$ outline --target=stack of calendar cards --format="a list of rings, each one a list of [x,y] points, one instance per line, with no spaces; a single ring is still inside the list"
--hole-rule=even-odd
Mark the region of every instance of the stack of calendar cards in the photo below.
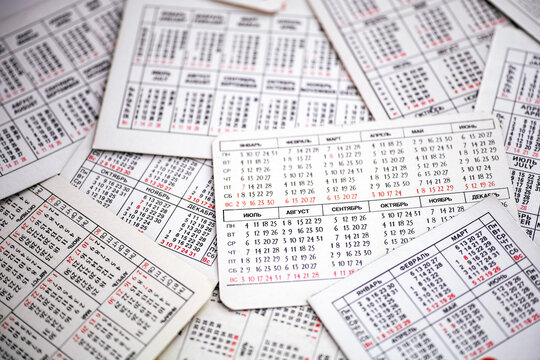
[[[39,5],[0,21],[0,359],[315,360],[392,359],[537,360],[540,334],[540,6],[532,0],[45,0]]]

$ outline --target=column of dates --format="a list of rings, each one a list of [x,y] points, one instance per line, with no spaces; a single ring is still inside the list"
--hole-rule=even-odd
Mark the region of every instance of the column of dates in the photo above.
[[[268,37],[269,44],[267,49],[263,92],[259,115],[258,128],[266,129],[277,128],[288,128],[298,126],[302,107],[302,98],[304,62],[308,55],[307,45],[308,39],[308,19],[303,16],[290,16],[283,15],[274,18],[271,23],[270,35]]]
[[[448,3],[438,4],[415,15],[404,18],[418,47],[425,49],[425,58],[439,83],[442,91],[450,101],[445,104],[437,104],[442,108],[453,108],[459,111],[470,111],[476,100],[478,90],[481,84],[486,53],[481,45],[483,41],[476,38],[470,28],[470,23],[474,21],[474,13],[465,15],[461,13],[463,8],[461,1],[457,0]],[[480,2],[474,1],[472,7],[480,7],[493,20],[498,19],[501,15]],[[453,50],[446,49],[451,42]]]
[[[129,81],[135,83],[139,78],[140,86],[129,86],[126,92],[124,103],[126,108],[125,117],[133,119],[132,128],[159,131],[168,131],[172,128],[171,120],[175,111],[175,106],[177,98],[177,88],[179,84],[186,52],[185,45],[188,34],[187,29],[190,14],[182,11],[171,11],[150,7],[146,7],[143,13],[144,24],[139,31],[139,43],[136,49],[135,62],[131,71]],[[127,112],[131,109],[133,113]]]
[[[331,46],[318,28],[318,22],[314,19],[306,19],[307,22],[304,59],[300,78],[299,89],[300,93],[299,102],[299,109],[296,126],[305,127],[309,127],[320,126],[324,124],[332,125],[336,123],[336,117],[340,87],[340,81],[341,65]]]
[[[300,84],[297,80],[300,75],[298,65],[304,59],[305,43],[305,33],[307,24],[302,20],[291,19],[287,22],[286,18],[279,15],[269,20],[265,33],[260,35],[262,42],[258,51],[258,55],[262,60],[262,86],[260,90],[256,129],[269,129],[295,127],[299,109],[299,100],[298,96]],[[298,53],[296,57],[291,56],[291,52]]]
[[[30,79],[26,76],[20,64],[9,50],[5,39],[0,39],[0,62],[2,70],[0,74],[1,79],[0,86],[0,102],[2,106],[0,108],[0,141],[2,144],[2,149],[0,152],[0,175],[4,175],[37,159],[17,124],[13,120],[14,112],[9,113],[10,103],[20,96],[33,91],[33,84]],[[38,104],[43,104],[43,101],[38,94],[25,95],[30,103]]]
[[[211,116],[206,134],[212,134],[216,135],[227,127],[239,129],[244,126],[248,116],[256,114],[257,100],[252,94],[231,92],[230,90],[220,90],[222,85],[234,86],[243,83],[242,79],[228,78],[223,72],[222,66],[226,55],[224,51],[228,36],[228,30],[232,14],[228,12],[215,12],[208,14],[208,10],[199,9],[195,11],[195,16],[190,36],[189,51],[189,66],[199,69],[207,74],[211,71],[215,87],[213,87]]]
[[[225,15],[220,12],[213,21],[213,13],[206,16],[204,12],[194,10],[186,14],[189,18],[188,29],[184,31],[181,46],[184,50],[183,67],[170,131],[183,133],[207,135],[210,130],[211,121],[215,98],[215,90],[217,86],[219,66],[223,49],[223,35]],[[179,12],[183,10],[175,9]]]
[[[98,12],[93,3],[78,5],[77,9],[86,19],[88,27],[84,27],[82,33],[86,35],[80,39],[81,47],[86,49],[80,53],[88,54],[98,48],[97,43],[108,55],[108,56],[95,55],[93,60],[86,61],[81,72],[90,88],[98,99],[100,103],[102,98],[111,63],[110,55],[114,49],[117,37],[123,3],[121,1],[113,0],[114,6],[110,7],[103,11]],[[96,45],[88,46],[91,43]]]
[[[150,59],[150,46],[153,40],[153,26],[155,19],[155,9],[147,6],[142,13],[140,21],[141,25],[137,34],[137,44],[132,55],[132,60],[125,91],[123,95],[122,110],[119,120],[119,128],[132,128],[136,123],[139,117],[135,110],[138,106],[138,95],[142,87],[142,79],[146,64]]]
[[[261,16],[250,17],[240,13],[230,12],[226,14],[220,14],[224,22],[219,34],[217,34],[221,52],[220,57],[216,58],[217,70],[217,83],[215,91],[215,101],[213,106],[212,121],[209,134],[214,136],[224,131],[232,131],[255,130],[255,124],[252,119],[256,119],[261,103],[261,93],[263,89],[263,83],[265,67],[265,57],[272,42],[269,35],[273,19]]]
[[[434,26],[440,25],[422,24],[421,28],[415,23],[422,22],[422,11],[418,11],[411,6],[401,6],[392,4],[391,16],[387,22],[367,29],[363,32],[367,35],[367,49],[376,49],[372,65],[377,68],[383,83],[396,103],[400,114],[409,114],[420,110],[429,113],[436,109],[435,113],[441,113],[455,108],[454,107],[437,76],[427,60],[426,56],[433,45],[428,48],[420,45],[414,37],[414,32],[422,31],[428,33],[432,37],[440,37],[434,30]],[[446,16],[441,3],[430,5],[436,7],[440,13],[439,16]],[[396,70],[397,65],[405,58],[411,64]],[[408,28],[412,22],[413,29]],[[431,9],[425,9],[428,14]],[[390,30],[385,32],[385,28]]]
[[[359,3],[352,3],[337,1],[330,1],[324,4],[332,16],[333,20],[340,29],[359,65],[365,73],[368,78],[377,77],[377,71],[371,59],[368,55],[356,32],[359,28],[354,26],[356,21],[364,21],[367,17],[380,14],[386,12],[390,9],[389,2],[377,4],[373,2]],[[380,100],[390,113],[392,117],[398,116],[398,110],[394,100],[383,83],[379,80],[374,80],[372,83],[377,92]]]
[[[365,264],[367,259],[372,256],[375,245],[370,237],[373,232],[373,227],[375,214],[368,214],[369,206],[365,199],[364,192],[368,186],[366,177],[373,169],[373,164],[363,156],[369,147],[359,141],[342,144],[330,142],[321,145],[322,173],[317,179],[323,179],[323,197],[321,201],[326,200],[327,204],[324,206],[325,228],[333,230],[334,234],[331,239],[327,239],[330,247],[329,252],[332,275],[336,277],[344,277]],[[351,202],[344,207],[338,205],[342,201]],[[351,140],[356,138],[351,136]]]

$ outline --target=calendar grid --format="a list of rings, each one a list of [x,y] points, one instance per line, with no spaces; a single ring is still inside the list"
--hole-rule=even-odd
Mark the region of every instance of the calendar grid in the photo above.
[[[176,84],[176,88],[175,95],[173,101],[173,102],[177,102],[179,92],[178,91],[181,87],[181,83],[182,75],[184,72],[184,67],[182,66],[179,71],[178,80]],[[178,114],[178,113],[174,112],[173,111],[171,120],[169,126],[168,132],[172,132],[172,128],[174,121],[174,120]],[[187,25],[186,29],[186,33],[190,35],[192,28],[192,22],[190,21]],[[185,51],[181,60],[181,63],[184,64],[186,63],[187,51]],[[158,9],[156,6],[156,11],[157,13]],[[144,14],[144,9],[143,12]]]
[[[435,78],[440,85],[446,97],[452,106],[457,112],[457,108],[452,98],[448,93],[444,87],[442,82],[434,68],[431,63],[428,59],[425,51],[420,51],[420,56],[432,72]],[[415,45],[416,45],[417,49],[421,48],[412,34],[408,26],[403,26],[409,34]],[[401,12],[393,5],[394,12],[396,13],[398,17],[401,21],[401,23],[405,25],[405,21]],[[446,101],[442,102],[443,103]]]
[[[64,346],[73,341],[77,342],[78,334],[89,320],[104,317],[130,336],[130,341],[136,341],[139,349],[134,353],[140,353],[159,333],[155,333],[146,341],[140,338],[128,328],[119,323],[103,308],[105,301],[101,302],[87,291],[79,288],[78,284],[72,281],[69,277],[62,274],[59,268],[75,254],[79,245],[85,243],[93,237],[99,238],[99,234],[103,231],[115,241],[122,243],[119,239],[108,233],[99,225],[90,220],[90,227],[79,223],[65,214],[63,210],[57,207],[53,202],[57,200],[73,209],[79,214],[85,214],[44,188],[40,186],[29,190],[40,199],[40,203],[34,210],[30,212],[21,220],[21,224],[31,221],[34,216],[40,216],[41,212],[51,208],[64,216],[76,229],[84,229],[86,235],[72,251],[67,252],[64,257],[56,261],[57,266],[43,262],[48,269],[46,275],[42,276],[43,280],[36,283],[28,294],[39,294],[42,285],[52,278],[57,279],[49,281],[67,281],[70,285],[80,289],[86,301],[90,300],[94,305],[89,307],[94,309],[85,317],[81,319],[79,324],[69,334],[61,344],[56,345],[48,338],[42,335],[40,331],[18,314],[17,309],[28,306],[27,302],[31,295],[25,296],[17,303],[11,306],[0,300],[9,310],[9,313],[4,316],[5,321],[16,318],[39,335],[41,340],[45,340],[54,350],[56,354],[63,353]],[[126,279],[130,279],[137,274],[143,276],[147,274],[160,283],[164,290],[166,288],[184,300],[183,304],[177,307],[171,315],[178,313],[186,302],[193,296],[193,291],[184,285],[177,283],[185,289],[181,294],[164,285],[152,273],[145,270],[150,264],[145,257],[132,249],[129,249],[137,256],[132,259],[125,255],[121,255],[118,250],[109,245],[107,241],[99,239],[100,244],[115,253],[122,256],[123,260],[129,262],[133,268],[129,273],[124,276],[124,280],[116,287],[112,287],[111,292],[104,298],[108,299],[125,286]],[[22,226],[18,226],[2,239],[2,243],[10,247],[9,240],[13,241],[16,245],[21,247],[30,254],[35,253],[18,240],[20,228]],[[163,272],[169,277],[169,273]]]
[[[402,276],[402,274],[397,277],[394,275],[392,271],[389,271],[393,279],[388,282],[393,282],[397,284],[401,290],[407,297],[416,309],[421,316],[418,320],[411,322],[410,326],[411,325],[422,322],[422,320],[428,324],[421,330],[430,328],[435,321],[428,320],[428,315],[424,315],[422,311],[416,302],[412,299],[410,295],[405,289],[400,281],[398,281],[398,277]],[[458,359],[453,352],[449,349],[447,344],[443,341],[442,342],[447,349],[448,349],[449,353],[453,355],[454,359]],[[441,340],[443,340],[440,335],[439,333],[435,332],[436,336]],[[382,354],[386,354],[389,350],[382,350]],[[438,255],[443,255],[440,252],[435,255],[432,258],[436,257]],[[382,342],[378,342],[377,345],[378,345]],[[453,268],[452,266],[449,267]],[[436,244],[435,247],[436,249]],[[403,340],[406,341],[408,340]]]
[[[375,338],[372,332],[365,325],[361,318],[351,305],[346,296],[344,296],[332,302],[336,309],[345,320],[349,320],[342,314],[342,309],[346,309],[351,312],[355,316],[356,320],[361,326],[363,331],[368,334],[371,339]],[[375,350],[383,351],[380,346],[379,342],[371,342],[370,346],[365,344],[367,343],[362,344],[368,351]],[[341,301],[345,302],[346,306],[339,307],[334,304]],[[374,349],[369,349],[372,343],[374,345]]]
[[[44,19],[41,19],[41,24],[47,31],[48,36],[55,41],[56,45],[63,50],[66,55],[68,52],[59,40],[53,31],[51,27],[47,25]],[[85,77],[81,71],[81,68],[74,61],[67,57],[67,59],[71,64],[73,66],[74,72],[78,74],[83,81],[83,83],[88,89],[92,89],[89,81],[85,80]],[[74,12],[78,14],[81,20],[71,23],[75,26],[81,23],[87,22],[91,19],[99,16],[99,14],[94,14],[91,18],[85,19],[76,6],[72,6]],[[102,13],[104,13],[114,9],[114,5],[111,3],[102,9]],[[102,57],[105,58],[110,58],[110,55],[106,54],[95,58],[93,61],[96,61]],[[93,92],[96,97],[100,95]]]
[[[172,250],[160,242],[160,239],[165,239],[164,231],[170,231],[174,229],[173,225],[169,226],[169,222],[176,216],[179,211],[190,213],[213,223],[214,218],[205,213],[196,211],[189,206],[192,206],[214,212],[213,207],[206,207],[188,198],[187,194],[197,182],[204,178],[203,169],[206,171],[211,165],[204,161],[196,159],[188,159],[192,163],[197,165],[195,172],[189,175],[189,183],[182,189],[182,193],[177,193],[161,189],[157,186],[143,180],[150,168],[156,166],[156,161],[170,159],[166,157],[134,154],[145,157],[140,162],[148,161],[142,169],[138,161],[132,164],[134,171],[130,174],[114,169],[117,165],[114,158],[108,158],[120,153],[114,153],[98,150],[92,150],[74,173],[68,175],[72,184],[88,193],[97,200],[104,201],[103,196],[112,196],[112,200],[118,196],[121,200],[120,204],[111,203],[107,205],[111,210],[131,224],[137,227],[138,220],[131,221],[131,215],[135,216],[139,211],[130,208],[129,203],[137,203],[140,195],[149,198],[145,203],[156,199],[170,206],[170,210],[164,213],[166,217],[165,221],[157,225],[151,222],[147,229],[147,235],[165,249]],[[209,255],[215,247],[216,237],[215,233],[207,237],[197,240],[203,242],[201,250],[196,252],[196,258],[192,257],[179,250],[173,250],[174,254],[179,254],[206,266],[204,267],[211,268],[215,261],[215,255]],[[96,176],[101,177],[112,183],[121,184],[128,193],[120,195],[113,195],[95,190],[93,183],[97,181],[96,185],[104,182],[97,180]],[[131,180],[125,183],[108,174],[102,173],[103,169],[112,170],[114,174],[119,174]],[[144,186],[158,191],[162,191],[170,195],[173,199],[167,199],[144,190]],[[137,171],[141,174],[136,176]],[[156,229],[151,228],[155,225]]]
[[[259,127],[262,115],[262,111],[263,101],[262,102],[264,91],[264,86],[267,75],[264,71],[262,73],[258,74],[256,74],[261,76],[261,89],[259,93],[259,101],[257,115],[258,113],[257,122],[257,128]],[[273,22],[270,22],[270,23],[268,27],[267,36],[269,40],[264,54],[265,64],[265,68],[266,66],[266,62],[271,50],[272,43],[271,38],[272,38]]]
[[[175,204],[175,211],[176,209],[176,208],[180,207],[181,200],[185,199],[185,196],[187,192],[189,189],[187,186],[182,196],[179,196],[179,200],[177,204]],[[165,223],[165,224],[161,230],[159,231],[158,236],[158,238],[166,227],[172,216],[172,213],[171,215],[167,220]],[[204,164],[202,164],[202,166],[198,169],[196,175],[195,173],[194,178],[197,178],[197,176],[203,168]],[[150,166],[151,162],[150,162],[147,168]],[[127,202],[127,197],[126,200]]]
[[[306,27],[305,31],[303,35],[304,43],[304,50],[302,62],[302,69],[300,74],[299,75],[299,86],[301,87],[302,85],[305,73],[304,67],[305,67],[307,56],[307,50],[309,35],[310,28],[309,19],[306,19]],[[300,112],[298,111],[296,112],[295,123],[295,127],[298,126]],[[298,106],[300,106],[301,98],[301,91],[299,91],[297,95],[297,102]],[[339,86],[337,86],[336,89],[336,93],[339,93]],[[264,87],[264,82],[263,85]]]
[[[23,133],[20,128],[12,117],[5,109],[5,105],[2,101],[2,106],[6,114],[10,117],[10,121],[12,126],[16,127],[18,132],[24,140],[28,148],[32,150],[32,147],[28,140],[25,136],[22,136]],[[44,103],[42,107],[46,108],[49,112],[54,113],[39,91],[35,83],[33,83],[33,92],[39,96]],[[16,59],[15,54],[12,50],[10,46],[6,43],[6,49],[8,50],[7,55],[15,59]],[[32,155],[34,156],[34,161],[40,160],[35,153],[35,151],[32,151]],[[24,70],[24,75],[28,80],[28,71]],[[60,123],[64,132],[67,133],[62,123]],[[54,152],[46,154],[51,156]],[[74,141],[70,138],[71,144]],[[0,176],[3,175],[1,170],[0,172]],[[30,165],[33,161],[25,165]],[[57,152],[60,149],[56,149]]]
[[[23,80],[23,91],[17,92],[13,97],[9,94],[4,98],[0,96],[0,105],[9,120],[1,125],[5,129],[11,126],[22,140],[20,144],[24,145],[25,149],[19,149],[22,155],[12,154],[10,162],[4,164],[5,169],[0,170],[0,178],[34,164],[43,159],[48,159],[52,156],[80,141],[76,136],[68,131],[65,122],[72,120],[65,114],[54,111],[51,105],[41,91],[51,84],[39,85],[36,80],[30,81],[36,77],[30,73],[30,69],[21,66],[21,60],[18,54],[28,49],[32,49],[35,45],[49,40],[61,49],[60,55],[66,59],[73,69],[60,73],[58,77],[76,73],[81,82],[73,88],[63,92],[61,96],[53,101],[58,101],[68,98],[73,94],[85,89],[97,97],[90,84],[69,57],[69,53],[60,43],[43,18],[26,24],[25,28],[31,29],[34,25],[44,29],[44,35],[37,40],[32,40],[13,49],[7,42],[3,41],[5,51],[2,56],[6,62],[10,57],[22,69],[22,73],[18,78]],[[24,119],[29,113],[23,111],[21,115],[12,115],[6,108],[8,102],[12,103],[26,96],[33,96],[38,100],[38,104],[32,107],[32,113],[43,110],[53,118],[55,123],[59,126],[60,132],[65,135],[60,138],[56,138],[57,135],[49,132],[37,133],[22,130],[17,120]],[[117,7],[117,2],[109,1],[97,12],[84,17],[80,13],[77,8],[78,4],[68,5],[48,15],[48,19],[71,10],[79,18],[71,21],[68,29],[81,24],[88,24],[94,19],[113,10]],[[96,61],[110,58],[110,53],[107,51],[91,60]],[[36,139],[35,150],[29,139],[29,134]],[[20,29],[5,34],[4,37],[14,36]],[[92,28],[89,33],[93,36],[98,36]],[[80,128],[81,124],[74,124],[73,128]],[[19,144],[19,140],[15,138],[14,143]],[[76,131],[89,131],[85,128]],[[93,122],[88,128],[93,127]]]
[[[214,101],[212,103],[210,113],[213,113],[216,107],[216,101],[218,93],[221,92],[219,84],[220,74],[222,73],[223,63],[225,55],[222,48],[220,56],[220,59],[218,63],[217,76],[216,83],[213,92],[215,95]],[[230,12],[225,12],[225,26],[223,40],[223,44],[226,44],[227,38],[229,35],[229,31],[228,31],[231,14]],[[210,133],[213,129],[212,124],[216,117],[210,119],[206,133],[206,136],[210,135]],[[221,126],[219,124],[216,128],[219,133],[221,129]],[[222,115],[225,112],[221,112]]]
[[[493,28],[506,21],[495,9],[477,1],[465,4],[464,14],[459,17],[453,4],[462,4],[462,1],[431,1],[425,4],[428,10],[409,4],[384,3],[377,7],[356,15],[350,8],[348,13],[343,7],[349,4],[344,1],[313,0],[324,19],[333,24],[330,28],[330,38],[336,38],[338,52],[343,51],[347,62],[360,74],[353,73],[352,78],[358,88],[367,89],[364,95],[376,116],[391,119],[412,115],[422,116],[431,113],[458,112],[471,109],[480,85],[481,71],[484,64],[485,52],[480,49],[491,35]],[[427,18],[440,16],[428,13],[429,9],[441,9],[441,16],[448,20],[450,24],[440,24],[438,19],[433,20],[435,24],[423,25],[423,16]],[[444,39],[433,39],[433,47],[430,41],[422,39],[424,33],[430,36],[437,36],[437,29],[451,33]],[[392,52],[394,45],[397,50],[383,59],[377,52]],[[439,68],[435,62],[441,62],[441,71],[435,73],[435,68]],[[465,28],[469,17],[475,25],[469,24],[470,29]],[[478,14],[469,11],[469,6],[477,10]],[[376,36],[385,34],[389,36],[381,39]],[[418,42],[426,41],[426,49]],[[411,18],[418,13],[416,21]],[[484,39],[478,36],[483,33]],[[393,25],[397,29],[389,29]],[[473,41],[472,35],[477,36]],[[434,31],[430,31],[431,25]]]
[[[126,175],[134,180],[135,180],[135,185],[131,188],[130,189],[130,194],[127,196],[122,204],[121,208],[123,208],[126,204],[130,197],[130,195],[134,193],[137,187],[137,186],[140,182],[140,177],[138,178],[134,178],[128,175]],[[105,152],[103,151],[102,150],[99,156],[94,163],[94,164],[91,171],[93,171],[96,166],[98,165]],[[151,162],[150,161],[141,176],[142,177],[146,171],[147,171],[150,166]]]
[[[353,24],[351,22],[347,22],[347,24],[339,24],[332,18],[339,29],[343,37],[346,39],[348,38],[347,31],[348,26],[351,32],[348,36],[354,36],[357,44],[360,44],[365,55],[370,58],[370,62],[375,63],[370,55],[370,51],[365,51],[367,50],[364,45],[361,41],[357,33],[355,32]],[[393,104],[397,104],[392,94],[389,90],[387,85],[384,81],[378,80],[380,85],[384,86],[386,94],[389,95],[392,100]],[[369,64],[363,67],[368,71],[375,71],[378,79],[382,79],[378,66],[373,68]],[[377,92],[378,89],[375,88],[376,83],[368,82],[369,87],[371,88],[373,92]],[[404,116],[401,110],[398,107],[397,110],[393,112],[392,116],[397,116],[399,111],[399,116]],[[323,4],[327,9],[328,13],[333,13],[329,7],[328,1],[324,1]],[[349,41],[346,41],[347,46],[353,55],[355,52],[351,45]],[[340,6],[341,2],[336,2],[334,6]],[[388,116],[390,112],[384,107],[383,107]],[[368,66],[371,70],[367,70]]]
[[[342,309],[348,309],[352,311],[358,320],[361,316],[354,309],[353,305],[358,301],[371,295],[371,293],[380,289],[384,288],[389,284],[398,284],[401,290],[415,307],[420,316],[417,320],[411,321],[408,326],[412,326],[424,320],[427,324],[417,331],[429,329],[435,324],[444,318],[448,317],[473,303],[479,303],[484,311],[492,321],[498,328],[503,339],[492,346],[495,347],[515,336],[519,332],[524,330],[527,326],[509,334],[503,329],[494,316],[493,312],[489,309],[481,298],[486,294],[490,294],[492,289],[488,287],[479,293],[476,289],[486,283],[483,282],[472,287],[464,281],[463,276],[459,274],[454,265],[448,261],[445,251],[454,247],[460,240],[455,240],[449,241],[453,235],[461,232],[465,229],[471,228],[475,230],[469,233],[469,236],[481,232],[486,232],[495,238],[488,226],[494,225],[503,230],[513,247],[517,248],[523,254],[519,247],[502,227],[497,220],[494,219],[490,212],[486,212],[484,215],[477,218],[433,244],[417,252],[389,269],[384,273],[378,275],[340,297],[332,301],[333,307],[341,314]],[[459,300],[468,295],[472,294],[472,297],[468,300],[449,312],[440,313],[442,307],[434,310],[425,314],[416,304],[409,294],[402,285],[406,280],[400,281],[400,277],[405,276],[410,272],[438,256],[442,256],[448,267],[454,275],[453,277],[457,277],[465,287],[465,292],[454,297],[452,301],[459,304]],[[505,257],[513,262],[508,267],[501,269],[499,274],[503,274],[515,266],[521,270],[516,274],[510,275],[502,281],[496,285],[501,286],[524,273],[525,268],[531,268],[538,272],[538,269],[532,264],[523,268],[520,264],[528,258],[523,257],[517,260],[513,258],[505,248]],[[373,340],[375,347],[365,346],[366,350],[371,353],[374,349],[379,349],[384,354],[399,343],[394,341],[386,350],[381,349],[381,344],[391,339],[393,335],[380,340],[374,341],[376,339],[366,326],[359,320],[363,328]],[[399,275],[394,275],[394,270],[411,259],[418,257],[423,253],[429,253],[430,257],[422,258],[421,262],[413,264],[414,266],[404,271],[398,271]],[[371,283],[380,278],[382,279],[388,272],[392,277],[379,282],[376,287],[361,295],[356,293],[364,286]],[[436,330],[434,333],[440,338],[445,346],[449,346]],[[429,249],[435,249],[435,253],[429,252]],[[434,318],[435,312],[440,314]],[[441,247],[440,244],[448,243]],[[346,306],[340,304],[345,302]],[[349,329],[354,333],[353,328]],[[475,222],[479,225],[474,226]],[[455,353],[451,352],[455,357]]]
[[[459,19],[457,15],[453,12],[451,8],[448,4],[448,2],[444,2],[443,5],[452,16],[456,22],[457,26],[458,26],[465,36],[465,38],[469,44],[469,48],[473,50],[476,54],[480,60],[485,66],[485,62],[481,54],[476,46],[474,46],[474,41],[464,27],[459,21]]]
[[[124,94],[115,129],[135,131],[139,134],[166,134],[210,139],[222,132],[258,129],[279,123],[283,126],[304,126],[300,123],[301,117],[310,120],[306,125],[336,122],[336,111],[343,111],[348,122],[363,120],[368,116],[359,94],[349,91],[339,94],[345,80],[340,78],[345,74],[334,52],[327,50],[327,40],[316,26],[316,21],[310,16],[294,10],[274,18],[260,15],[261,24],[251,29],[236,25],[237,18],[245,13],[240,10],[168,6],[153,8],[153,22],[149,24],[149,6],[143,6],[138,15],[141,19],[130,60],[130,66],[123,90]],[[156,38],[160,32],[155,13],[166,9],[172,11],[182,11],[184,17],[177,22],[164,24],[170,31],[188,28],[182,46],[170,51],[178,51],[185,60],[174,72],[171,65],[157,62],[150,64],[147,60],[150,50],[162,41]],[[212,13],[219,10],[219,19],[216,27],[204,32],[197,30],[196,16],[206,10]],[[243,75],[258,88],[254,91],[248,86],[232,85],[230,89],[219,87],[224,77],[235,79]],[[315,89],[304,88],[307,80],[313,80],[316,86],[328,86],[332,92],[331,102]],[[320,72],[307,73],[307,58],[320,50],[322,55],[314,61]],[[153,79],[150,73],[152,69],[168,73],[172,80],[164,81]],[[295,40],[302,43],[294,58],[285,58]],[[206,51],[212,52],[207,64],[192,64],[193,56],[209,56]],[[209,84],[186,80],[188,74],[208,78]],[[288,26],[286,21],[298,21],[294,27],[304,27],[295,34]],[[232,51],[241,51],[240,58],[234,61],[237,66],[229,64],[229,57],[235,55]],[[238,64],[243,62],[252,68],[247,75],[239,70]],[[318,63],[324,60],[331,64],[325,75],[321,69],[326,63]],[[140,65],[141,47],[144,47],[144,64]],[[285,108],[294,110],[287,115],[282,114]],[[151,107],[155,101],[159,114]],[[275,81],[278,85],[269,84],[268,79]],[[286,22],[284,26],[279,23],[280,18]],[[169,44],[163,44],[163,48],[168,50]],[[164,94],[172,94],[166,101]]]

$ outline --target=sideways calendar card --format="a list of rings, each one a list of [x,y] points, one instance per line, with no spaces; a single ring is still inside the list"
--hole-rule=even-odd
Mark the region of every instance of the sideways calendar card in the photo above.
[[[505,202],[513,214],[517,217],[509,171],[497,121],[491,115],[470,113],[450,116],[410,119],[397,122],[373,122],[354,127],[307,129],[222,135],[214,143],[214,172],[218,244],[218,264],[221,300],[230,308],[237,309],[300,305],[305,304],[309,296],[452,217],[486,196],[494,195]]]
[[[214,286],[206,277],[160,247],[73,187],[60,176],[56,176],[23,192],[3,200],[0,205],[0,347],[4,358],[107,359],[148,359],[156,357],[209,298]]]
[[[417,238],[407,245],[367,266],[360,271],[311,297],[309,301],[345,354],[351,359],[493,359],[538,359],[538,336],[540,332],[540,250],[532,243],[497,199],[490,197],[439,227]]]
[[[537,41],[540,41],[540,3],[536,0],[488,0],[497,7],[516,23],[531,35],[535,37]]]
[[[0,22],[0,199],[4,198],[59,173],[81,140],[92,130],[97,119],[104,87],[110,65],[110,60],[119,24],[122,2],[118,0],[86,1],[63,0],[57,1],[50,0]]]
[[[483,81],[485,86],[480,89],[476,110],[491,113],[500,121],[508,161],[511,171],[511,176],[515,191],[515,197],[522,229],[540,246],[540,83],[538,79],[540,75],[540,44],[518,29],[505,28],[497,31],[492,44]]]
[[[92,150],[92,135],[83,141],[61,173],[73,185],[124,220],[161,246],[179,255],[191,265],[213,280],[217,285],[217,249],[215,229],[215,211],[211,161],[205,160]]]
[[[376,120],[395,119],[410,116],[433,115],[448,112],[463,112],[472,111],[480,86],[487,53],[494,29],[506,23],[506,19],[484,0],[437,0],[415,1],[396,0],[366,1],[334,0],[308,0],[312,8],[370,110]]]
[[[353,124],[370,119],[370,115],[328,41],[304,1],[290,1],[286,10],[272,16],[204,0],[143,0],[128,1],[98,126],[94,147],[100,149],[203,158],[211,158],[211,143],[219,133],[340,124]]]
[[[171,345],[159,356],[159,360],[196,360],[200,359],[211,360],[243,359],[247,360],[270,359],[304,359],[346,360],[312,309],[308,306],[232,311],[225,307],[219,300],[219,293],[216,288],[211,299],[184,329]]]

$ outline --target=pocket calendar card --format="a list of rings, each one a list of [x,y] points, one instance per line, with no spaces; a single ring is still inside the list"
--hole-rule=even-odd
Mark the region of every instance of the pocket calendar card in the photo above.
[[[128,1],[98,126],[94,147],[100,149],[203,158],[211,158],[211,143],[219,133],[339,124],[353,124],[369,119],[370,115],[308,7],[303,1],[290,1],[285,11],[272,16],[204,0]]]
[[[221,299],[229,308],[238,309],[304,305],[309,296],[461,212],[475,202],[492,194],[503,200],[517,219],[517,215],[510,176],[498,123],[491,115],[471,113],[433,118],[405,119],[399,122],[371,122],[353,127],[301,129],[253,133],[224,134],[215,141],[213,149],[219,273]]]
[[[148,359],[156,357],[211,296],[213,285],[205,276],[153,242],[76,189],[59,175],[0,202],[0,351],[3,358],[106,359]]]
[[[360,271],[311,297],[309,301],[345,354],[351,359],[507,359],[518,358],[524,360],[538,359],[538,336],[540,332],[540,251],[498,201],[491,197],[383,258],[367,266]]]

